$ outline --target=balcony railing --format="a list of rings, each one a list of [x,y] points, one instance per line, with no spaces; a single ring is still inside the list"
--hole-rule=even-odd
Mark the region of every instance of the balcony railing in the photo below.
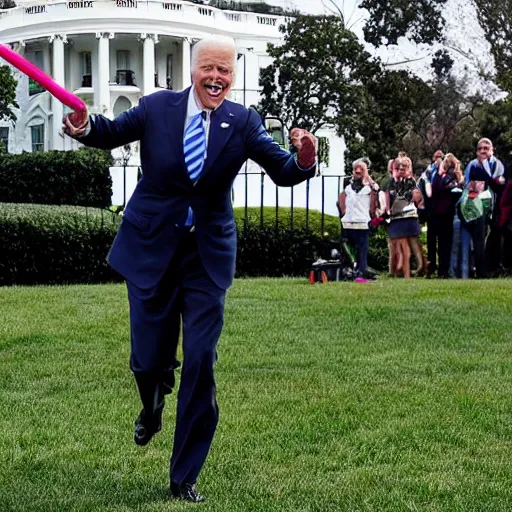
[[[6,33],[7,39],[17,40],[26,29],[32,38],[31,26],[50,23],[64,19],[89,19],[93,10],[95,20],[102,19],[136,19],[144,18],[144,23],[167,21],[174,23],[182,22],[208,28],[214,27],[229,32],[241,32],[250,35],[280,38],[279,26],[284,20],[284,16],[246,11],[231,11],[194,3],[183,0],[51,0],[33,0],[8,10],[0,9],[1,22],[0,33]],[[111,26],[114,31],[119,27]]]
[[[129,86],[134,86],[136,85],[134,81],[135,77],[135,73],[131,70],[117,70],[116,73],[116,78],[115,80],[116,84],[120,85]]]

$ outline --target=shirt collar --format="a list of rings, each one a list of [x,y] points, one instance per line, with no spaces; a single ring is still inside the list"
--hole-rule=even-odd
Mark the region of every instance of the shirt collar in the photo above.
[[[195,94],[195,90],[193,86],[192,86],[189,94],[187,108],[187,113],[189,117],[193,117],[200,113],[203,109],[198,106]]]

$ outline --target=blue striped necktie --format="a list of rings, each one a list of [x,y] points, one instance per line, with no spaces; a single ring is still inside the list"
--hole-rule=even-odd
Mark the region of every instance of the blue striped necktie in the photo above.
[[[192,119],[184,134],[184,150],[185,162],[190,178],[194,183],[199,177],[204,165],[204,159],[206,147],[206,136],[203,121],[203,113],[201,112],[192,118]]]
[[[200,112],[192,118],[184,134],[184,154],[186,167],[192,182],[196,182],[202,171],[204,164],[204,160],[206,148],[206,135],[203,120],[203,112]],[[185,228],[192,226],[194,222],[193,210],[189,207]]]

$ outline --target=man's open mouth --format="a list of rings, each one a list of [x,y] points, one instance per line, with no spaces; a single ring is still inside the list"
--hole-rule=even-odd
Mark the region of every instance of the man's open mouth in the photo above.
[[[220,94],[223,90],[224,89],[223,86],[219,85],[209,84],[205,84],[205,88],[207,88],[211,93],[215,95]]]

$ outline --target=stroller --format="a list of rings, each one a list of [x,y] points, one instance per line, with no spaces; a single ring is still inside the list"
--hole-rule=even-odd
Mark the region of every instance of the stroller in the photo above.
[[[331,252],[331,260],[326,260],[320,259],[313,263],[310,275],[310,282],[353,281],[358,278],[363,277],[369,280],[376,280],[377,272],[368,266],[364,276],[360,276],[357,269],[357,263],[354,249],[350,246],[347,239],[344,235],[343,226],[341,220],[342,215],[339,203],[336,203],[339,212],[340,228],[340,234],[339,249],[333,248]]]

